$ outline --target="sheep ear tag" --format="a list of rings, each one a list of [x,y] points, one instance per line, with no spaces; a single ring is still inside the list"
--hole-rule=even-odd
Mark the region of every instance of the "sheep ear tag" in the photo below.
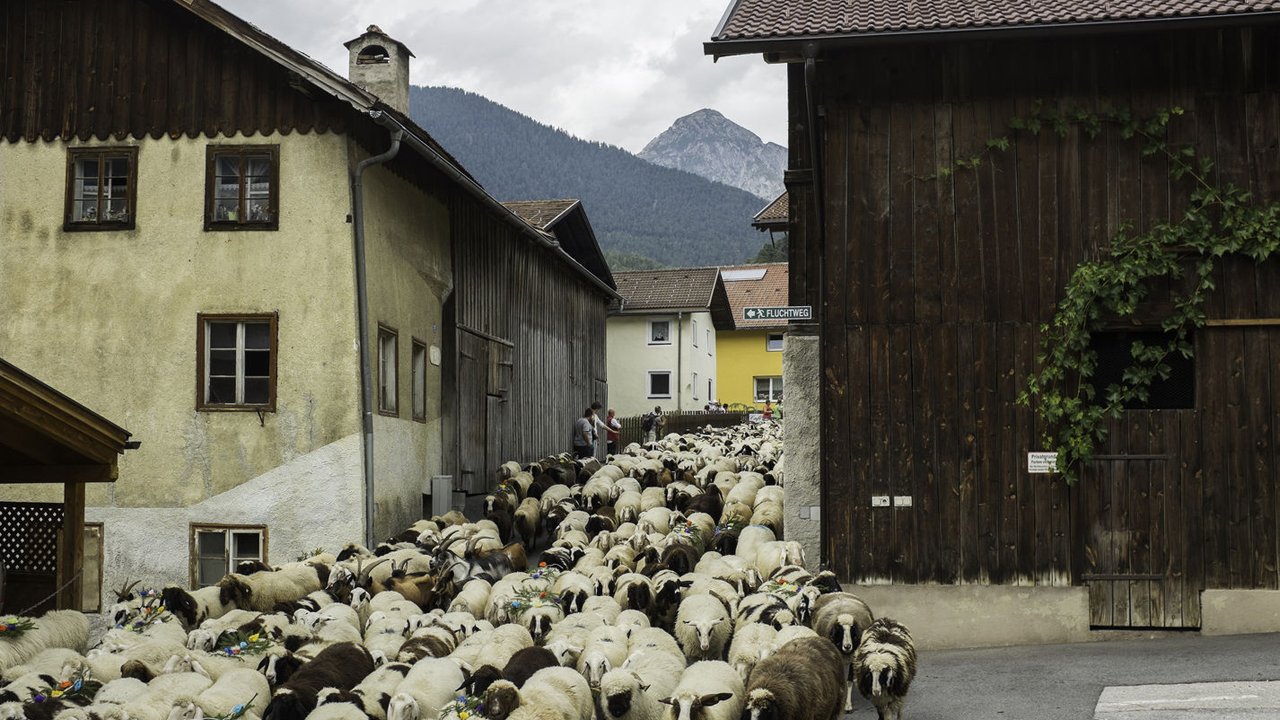
[[[733,697],[733,693],[716,693],[702,696],[699,699],[699,704],[704,707],[708,707]]]

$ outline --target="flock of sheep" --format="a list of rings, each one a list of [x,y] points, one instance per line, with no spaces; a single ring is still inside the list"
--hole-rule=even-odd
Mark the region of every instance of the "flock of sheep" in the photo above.
[[[884,718],[897,718],[915,671],[915,650],[906,627],[874,614],[857,596],[842,591],[832,573],[807,571],[800,545],[782,540],[783,454],[779,426],[767,424],[667,436],[650,446],[631,445],[606,463],[552,457],[526,467],[506,463],[496,490],[485,499],[485,518],[474,522],[456,512],[421,522],[372,549],[357,545],[274,567],[247,562],[213,586],[195,590],[122,588],[108,614],[114,626],[87,654],[88,621],[80,612],[58,611],[33,620],[34,627],[16,638],[0,639],[0,719],[65,720],[368,720],[831,720],[852,709],[855,685]],[[540,542],[547,545],[532,568],[528,554]]]

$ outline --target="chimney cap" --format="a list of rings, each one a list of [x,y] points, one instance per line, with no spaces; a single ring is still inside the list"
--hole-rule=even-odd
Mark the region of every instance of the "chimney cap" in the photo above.
[[[389,36],[376,25],[371,24],[367,27],[366,32],[357,37],[345,42],[344,47],[351,49],[353,45],[360,43],[368,38],[372,38],[382,42],[388,42],[395,45],[410,57],[416,57],[412,51],[405,45],[399,41]]]

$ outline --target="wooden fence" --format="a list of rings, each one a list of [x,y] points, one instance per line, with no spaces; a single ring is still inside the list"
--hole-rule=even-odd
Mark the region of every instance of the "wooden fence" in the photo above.
[[[664,413],[666,420],[665,433],[683,433],[709,425],[713,427],[728,427],[745,422],[748,414],[744,412],[709,413],[701,411],[673,411]],[[620,447],[624,447],[630,443],[644,441],[645,433],[642,427],[643,416],[619,418],[622,425]]]

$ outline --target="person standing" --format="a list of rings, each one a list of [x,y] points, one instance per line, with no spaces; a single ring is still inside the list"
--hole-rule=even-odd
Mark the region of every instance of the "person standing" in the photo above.
[[[596,451],[593,455],[603,462],[605,458],[606,450],[605,438],[607,437],[607,427],[601,415],[604,406],[598,401],[593,401],[591,408],[593,415],[592,419],[594,436],[596,443]]]
[[[607,444],[607,452],[610,454],[617,454],[620,437],[621,423],[616,417],[616,413],[614,409],[609,409],[605,420]]]
[[[581,417],[575,421],[573,433],[573,449],[574,457],[578,459],[590,458],[594,456],[595,442],[595,432],[593,419],[594,413],[591,408],[587,408]]]
[[[662,430],[665,425],[665,419],[660,406],[655,406],[654,411],[645,415],[642,419],[642,428],[646,433],[646,444],[654,443],[661,434]]]

